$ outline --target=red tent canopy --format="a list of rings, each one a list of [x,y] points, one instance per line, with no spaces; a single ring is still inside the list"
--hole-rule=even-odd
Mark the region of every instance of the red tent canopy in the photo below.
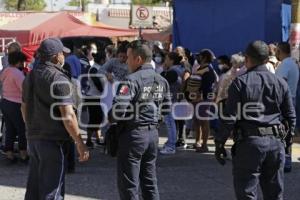
[[[93,27],[86,24],[69,14],[62,12],[60,13],[36,13],[28,15],[17,20],[13,22],[0,27],[0,37],[16,37],[19,42],[24,46],[30,46],[37,45],[46,38],[53,37],[65,37],[88,36],[110,37],[127,36],[135,36],[138,34],[137,31],[133,30],[122,29],[106,27]]]

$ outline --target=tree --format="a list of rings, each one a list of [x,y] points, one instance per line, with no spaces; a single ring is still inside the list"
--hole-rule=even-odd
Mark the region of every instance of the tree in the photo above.
[[[18,0],[17,6],[17,10],[20,11],[21,10],[25,10],[25,0]],[[23,6],[23,7],[22,8],[22,6]]]
[[[135,4],[149,5],[153,5],[158,4],[164,2],[163,0],[132,0],[132,3]]]
[[[42,11],[46,6],[46,4],[44,0],[5,0],[5,6],[8,11],[12,11],[19,10],[17,11],[26,10]]]
[[[70,6],[75,6],[80,7],[81,5],[81,10],[84,11],[85,11],[85,9],[90,2],[90,0],[72,0],[67,4]]]

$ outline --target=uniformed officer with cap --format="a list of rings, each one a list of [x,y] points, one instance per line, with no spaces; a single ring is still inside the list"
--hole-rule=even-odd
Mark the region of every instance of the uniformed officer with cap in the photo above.
[[[215,155],[218,161],[223,165],[225,164],[226,151],[224,145],[232,130],[234,134],[234,145],[232,149],[233,168],[234,186],[237,199],[242,200],[257,200],[257,187],[259,183],[265,200],[276,200],[283,199],[284,173],[284,162],[285,158],[284,143],[284,138],[292,134],[295,127],[295,123],[296,117],[291,95],[287,84],[284,80],[269,72],[265,65],[268,59],[268,47],[263,41],[255,41],[248,45],[245,54],[245,64],[247,68],[247,72],[237,77],[230,86],[224,112],[220,115],[225,131],[216,135],[215,141],[216,147]],[[286,129],[282,124],[283,120],[288,123]]]
[[[127,63],[131,73],[127,77],[127,81],[120,84],[117,91],[117,95],[113,101],[113,106],[109,114],[109,120],[112,122],[117,122],[123,126],[120,130],[118,156],[118,187],[121,200],[139,200],[139,186],[141,186],[142,195],[144,200],[158,200],[159,196],[157,184],[156,171],[156,163],[158,148],[158,132],[157,128],[161,114],[169,114],[171,102],[168,83],[165,79],[155,72],[151,64],[152,56],[152,52],[148,45],[145,41],[138,40],[129,44],[127,54],[128,58]]]
[[[56,38],[50,38],[43,41],[40,46],[39,51],[41,55],[41,59],[39,63],[26,78],[23,84],[23,96],[22,111],[26,126],[28,143],[30,156],[29,173],[25,200],[60,200],[64,199],[64,182],[66,158],[69,142],[72,138],[75,142],[80,157],[80,161],[86,161],[89,157],[89,152],[82,140],[79,131],[77,119],[73,109],[73,101],[71,93],[71,84],[67,76],[61,71],[64,64],[64,57],[63,52],[70,51],[65,48],[60,40]]]

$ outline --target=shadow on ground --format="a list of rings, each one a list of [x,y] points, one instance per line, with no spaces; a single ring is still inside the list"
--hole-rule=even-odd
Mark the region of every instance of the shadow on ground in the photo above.
[[[197,199],[218,200],[230,200],[235,199],[234,195],[231,172],[231,164],[229,160],[224,167],[217,164],[212,153],[208,154],[199,154],[192,151],[178,151],[176,155],[168,156],[159,156],[157,165],[158,169],[158,176],[160,195],[162,200],[193,200]],[[87,164],[77,164],[76,174],[66,175],[66,193],[77,197],[71,199],[96,199],[115,200],[119,199],[118,197],[116,181],[116,160],[107,156],[102,153],[102,149],[99,148],[92,151],[92,158]],[[27,171],[27,167],[22,165],[12,166],[8,166],[4,165],[2,155],[0,161],[0,188],[3,186],[15,187],[15,198],[10,198],[2,188],[1,199],[5,200],[22,199],[24,195],[24,189],[26,185]],[[300,163],[293,163],[293,172],[285,176],[285,199],[292,200],[300,199],[297,195],[300,189],[299,181],[300,179]],[[67,195],[66,199],[69,199]]]

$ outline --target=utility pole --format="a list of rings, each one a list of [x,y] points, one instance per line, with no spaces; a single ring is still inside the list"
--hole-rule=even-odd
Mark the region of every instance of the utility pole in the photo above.
[[[85,12],[85,0],[81,0],[80,3],[81,1],[81,6],[82,10],[80,11]]]
[[[299,49],[300,45],[300,0],[292,0],[292,20],[291,25],[290,38],[289,42],[291,46],[292,56],[294,58],[298,61],[299,61],[300,55]]]
[[[51,12],[53,12],[53,0],[51,0]]]
[[[82,0],[79,0],[79,9],[81,12],[83,8],[82,7]]]

